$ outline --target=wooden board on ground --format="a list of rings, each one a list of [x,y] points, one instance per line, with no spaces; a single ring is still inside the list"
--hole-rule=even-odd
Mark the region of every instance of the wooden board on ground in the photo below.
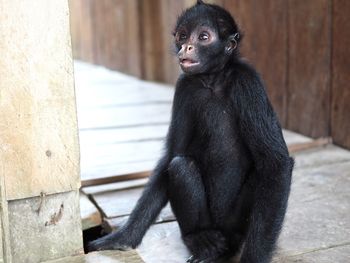
[[[181,263],[186,262],[186,260],[190,255],[182,240],[177,222],[170,222],[168,223],[158,224],[151,226],[151,227],[146,234],[141,244],[137,249],[137,251],[141,257],[145,262],[162,262]]]
[[[130,180],[126,181],[113,183],[100,185],[91,186],[87,187],[83,187],[82,190],[85,194],[94,194],[107,192],[119,190],[125,190],[129,189],[142,187],[147,183],[148,179],[149,178],[145,178],[143,179]]]
[[[84,165],[88,166],[93,161],[93,165],[100,166],[102,165],[113,164],[133,163],[158,160],[162,151],[163,145],[162,141],[151,141],[133,142],[128,143],[112,144],[102,145],[94,147],[89,147],[81,146],[81,150],[86,152],[84,156],[82,156],[82,162],[88,162]],[[86,150],[94,150],[93,152],[89,152],[89,156]]]
[[[283,130],[283,135],[285,140],[288,146],[289,145],[302,143],[306,143],[311,142],[314,140],[310,138],[300,134],[287,130]]]
[[[332,164],[339,164],[350,161],[350,152],[339,147],[332,145],[327,145],[329,146],[315,148],[308,150],[300,152],[294,154],[295,160],[295,168],[306,168],[322,166]]]
[[[106,107],[115,105],[120,106],[133,104],[132,105],[152,103],[171,103],[174,92],[173,86],[140,80],[134,77],[116,71],[112,71],[105,68],[78,61],[75,61],[74,67],[75,71],[75,79],[76,89],[78,108],[87,108]]]
[[[120,217],[110,218],[106,218],[104,221],[104,227],[105,231],[109,232],[114,231],[118,229],[124,225],[127,221],[129,217],[130,216],[122,216]],[[154,222],[154,224],[162,224],[170,222],[177,220],[176,219],[172,212],[171,213],[170,207],[168,204],[161,212]]]
[[[81,171],[83,182],[99,178],[101,179],[119,175],[131,173],[135,172],[148,171],[152,170],[155,166],[157,161],[160,157],[164,143],[164,138],[146,139],[137,140],[138,133],[137,131],[124,135],[125,139],[130,141],[115,143],[109,143],[113,138],[113,133],[112,131],[105,136],[105,131],[101,131],[101,139],[98,139],[98,133],[96,130],[94,137],[86,136],[82,135],[81,144],[82,155],[81,160]],[[284,131],[286,141],[289,146],[297,144],[311,143],[313,141],[305,136],[299,135],[289,131]],[[117,130],[116,135],[123,135],[123,130]],[[93,137],[97,141],[95,146]],[[104,141],[98,144],[98,140]],[[165,136],[166,129],[163,130]],[[158,133],[160,137],[162,135]]]
[[[275,263],[318,263],[342,262],[350,262],[350,245],[345,245],[343,246],[337,246],[333,247],[316,249],[311,251],[306,251],[291,255],[283,257],[283,256],[279,257],[275,257],[272,262]]]
[[[105,178],[111,178],[115,176],[152,170],[160,156],[170,119],[171,103],[174,90],[170,86],[142,81],[127,75],[77,61],[75,64],[77,99],[80,134],[81,160],[81,176],[83,183],[101,178],[103,183]]]
[[[114,106],[104,108],[100,108],[85,109],[82,111],[78,111],[79,125],[80,130],[94,129],[108,129],[112,128],[135,127],[151,125],[163,125],[169,123],[170,120],[171,104],[146,104],[142,105],[136,105],[126,106],[122,107]]]
[[[143,186],[138,188],[128,189],[93,194],[92,196],[94,200],[103,213],[104,217],[109,218],[119,217],[129,215],[136,204],[137,201],[141,195],[143,190]],[[169,204],[163,209],[160,217],[165,219],[169,219],[173,218],[171,210]]]
[[[88,196],[81,192],[80,193],[80,212],[82,224],[82,230],[84,230],[100,225],[102,222],[102,218],[100,213],[94,204],[89,200]]]
[[[120,175],[94,179],[88,180],[83,181],[82,187],[83,186],[84,187],[97,186],[107,184],[112,184],[117,182],[121,182],[134,180],[145,179],[147,178],[152,174],[148,171],[144,172],[139,172],[126,174]]]
[[[96,178],[110,177],[112,176],[152,170],[155,166],[157,161],[160,157],[163,145],[161,142],[153,141],[148,142],[112,145],[108,145],[100,148],[96,147],[95,151],[90,151],[83,153],[81,158],[82,174],[82,180],[90,180]]]
[[[344,163],[337,163],[320,167],[314,167],[306,169],[296,169],[294,173],[292,189],[286,220],[279,242],[279,248],[273,262],[295,262],[296,258],[300,262],[347,262],[349,258],[350,244],[350,220],[348,212],[350,209],[350,193],[348,190],[350,186],[350,162]],[[172,263],[183,263],[189,254],[181,239],[178,224],[175,222],[166,223],[153,225],[146,234],[141,245],[137,250],[142,258],[147,262],[161,262],[171,259]],[[313,255],[316,259],[311,259]]]
[[[161,154],[164,142],[164,138],[160,138],[146,139],[152,136],[152,130],[157,127],[149,127],[149,129],[144,128],[136,128],[132,130],[128,129],[104,130],[99,130],[89,131],[90,134],[85,136],[87,131],[81,132],[81,175],[84,186],[86,182],[94,181],[97,183],[100,181],[106,183],[105,179],[110,178],[121,175],[126,174],[153,170]],[[310,138],[285,130],[284,133],[285,139],[288,145],[300,144],[314,142]],[[165,136],[167,127],[164,125],[162,131],[157,131],[157,136]],[[137,131],[139,130],[150,132],[142,139],[143,135]],[[114,138],[113,133],[115,132],[117,143],[112,143]],[[125,143],[121,142],[125,137]],[[120,139],[117,138],[119,134]]]
[[[48,261],[45,263],[95,263],[99,262],[104,263],[142,263],[144,262],[135,250],[130,250],[132,251],[104,251],[94,252],[84,255],[75,256],[62,258],[57,260],[52,261]]]
[[[308,169],[296,169],[293,175],[293,181],[290,199],[284,227],[280,239],[279,245],[286,255],[317,249],[328,248],[334,246],[350,245],[350,219],[349,215],[350,207],[350,194],[349,190],[350,184],[350,162],[344,163],[336,163],[320,167],[316,166]],[[345,257],[344,260],[339,262],[346,262]]]
[[[158,125],[156,126],[148,125],[137,127],[132,127],[116,129],[96,129],[80,131],[79,137],[80,143],[83,147],[91,147],[100,146],[104,146],[109,144],[141,142],[150,141],[161,141],[164,139],[168,129],[168,123],[163,125]]]

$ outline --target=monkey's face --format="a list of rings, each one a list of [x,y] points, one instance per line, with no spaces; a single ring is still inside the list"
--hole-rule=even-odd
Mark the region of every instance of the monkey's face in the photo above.
[[[227,62],[238,45],[238,40],[231,37],[238,32],[238,28],[233,18],[227,11],[220,7],[215,5],[205,4],[199,0],[196,5],[184,11],[177,21],[174,32],[176,51],[180,66],[185,74],[201,74],[210,73],[216,70],[220,70]]]
[[[225,44],[219,38],[217,31],[213,27],[203,24],[194,27],[186,26],[179,27],[175,35],[175,42],[177,55],[181,68],[184,73],[191,74],[208,73],[221,63],[223,58],[225,55]]]

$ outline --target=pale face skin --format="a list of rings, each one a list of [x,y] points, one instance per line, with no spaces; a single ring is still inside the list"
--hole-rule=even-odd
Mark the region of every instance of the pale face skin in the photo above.
[[[181,67],[184,72],[194,71],[196,67],[200,67],[203,62],[200,58],[198,51],[201,47],[207,47],[216,42],[218,37],[216,33],[207,26],[199,26],[189,34],[185,29],[180,30],[176,33],[175,37],[176,45],[180,46],[181,48],[177,54],[179,61]]]
[[[217,32],[216,32],[208,26],[204,25],[199,25],[190,32],[189,33],[186,27],[182,27],[176,32],[175,37],[175,43],[178,50],[177,55],[179,62],[180,66],[184,73],[194,74],[199,73],[204,73],[207,67],[210,63],[210,59],[213,54],[218,53],[218,51],[222,51],[224,47],[221,44]]]

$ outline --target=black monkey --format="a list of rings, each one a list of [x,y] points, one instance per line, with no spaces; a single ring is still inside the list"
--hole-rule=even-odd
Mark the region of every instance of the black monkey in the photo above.
[[[227,11],[220,7],[198,1],[196,5],[184,11],[177,21],[174,33],[178,59],[184,73],[179,78],[176,85],[171,122],[167,137],[165,151],[127,223],[119,230],[91,243],[89,249],[94,250],[136,248],[141,242],[142,238],[161,210],[169,200],[180,227],[184,242],[192,254],[187,262],[211,262],[241,253],[240,263],[264,263],[270,261],[285,215],[290,188],[293,160],[289,155],[277,117],[271,106],[261,79],[254,69],[242,60],[238,51],[241,35],[235,21]]]

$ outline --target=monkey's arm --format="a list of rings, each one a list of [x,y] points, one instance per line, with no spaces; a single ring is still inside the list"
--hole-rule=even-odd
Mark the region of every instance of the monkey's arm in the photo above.
[[[288,150],[283,137],[280,125],[267,97],[265,90],[258,76],[254,74],[255,75],[241,78],[245,81],[240,82],[236,94],[236,103],[241,136],[248,148],[252,156],[255,165],[254,192],[254,204],[250,215],[247,239],[242,254],[241,263],[254,262],[264,263],[270,260],[277,239],[282,226],[287,205],[290,188],[293,159],[289,157]]]
[[[167,193],[167,170],[169,162],[167,155],[159,160],[157,165],[152,174],[141,196],[131,214],[127,222],[119,231],[125,234],[128,240],[128,246],[134,248],[140,244],[144,235],[152,223],[153,223],[163,207],[165,206],[168,200]]]
[[[166,176],[168,164],[167,156],[164,156],[158,163],[158,164],[154,170],[152,175],[135,207],[132,212],[126,224],[116,231],[89,243],[88,249],[89,251],[102,250],[124,250],[137,247],[140,244],[145,233],[149,227],[154,221],[163,207],[164,207],[168,199],[167,194]]]
[[[179,79],[174,97],[171,122],[169,128],[166,140],[166,144],[164,156],[159,161],[143,193],[136,206],[133,210],[128,221],[122,230],[126,232],[132,238],[131,247],[136,247],[141,242],[142,238],[151,224],[153,223],[161,210],[164,207],[168,200],[168,192],[172,190],[168,183],[168,166],[172,159],[177,155],[185,154],[185,149],[191,136],[193,123],[191,119],[191,114],[187,106],[191,101],[182,85],[185,85]]]
[[[155,220],[161,210],[166,204],[168,200],[168,167],[170,162],[174,155],[184,153],[185,145],[190,137],[191,123],[189,119],[189,114],[185,112],[187,108],[183,105],[186,101],[185,94],[177,89],[174,97],[172,118],[167,137],[166,142],[165,152],[163,156],[159,161],[150,178],[141,196],[131,214],[126,224],[117,231],[106,236],[91,242],[89,245],[89,251],[97,250],[118,249],[124,250],[130,247],[135,248],[140,244],[144,235],[150,226]]]

